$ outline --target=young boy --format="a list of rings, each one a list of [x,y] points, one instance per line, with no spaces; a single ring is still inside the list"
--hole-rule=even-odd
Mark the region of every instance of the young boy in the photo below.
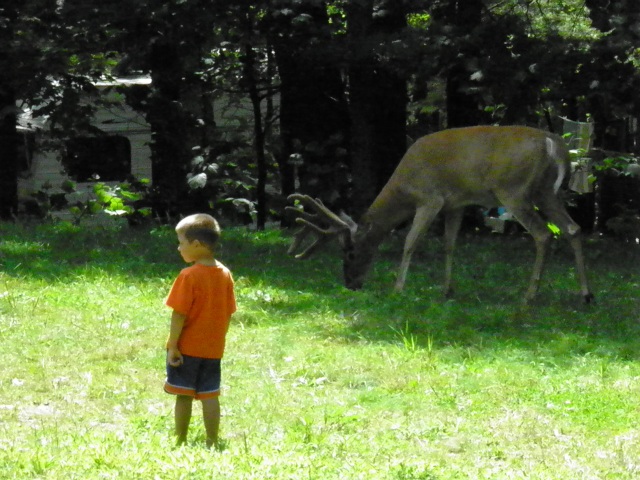
[[[221,371],[220,364],[224,352],[226,335],[231,315],[236,311],[233,279],[229,270],[214,258],[214,254],[220,235],[220,228],[215,218],[205,214],[195,214],[185,218],[176,225],[176,231],[179,243],[178,249],[184,261],[193,265],[182,270],[173,285],[165,303],[173,310],[169,336],[167,343],[167,379],[163,390],[176,396],[175,413],[175,428],[178,446],[186,441],[192,410],[193,399],[201,400],[208,447],[218,446],[218,434],[220,419],[220,409],[219,400]]]

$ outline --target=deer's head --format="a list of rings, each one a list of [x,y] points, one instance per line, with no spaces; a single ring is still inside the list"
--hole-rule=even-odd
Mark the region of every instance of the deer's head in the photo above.
[[[377,245],[369,245],[366,240],[367,233],[370,227],[359,225],[344,213],[336,214],[331,211],[318,199],[314,199],[306,195],[294,194],[288,197],[290,201],[298,201],[300,205],[309,208],[313,213],[294,207],[286,207],[288,211],[294,212],[297,217],[296,222],[303,226],[295,235],[288,253],[299,259],[307,258],[316,251],[319,247],[336,237],[343,251],[343,272],[345,286],[353,291],[362,288],[364,280],[373,260]],[[315,239],[299,253],[297,251],[309,234],[315,234]]]
[[[368,233],[370,230],[370,226],[356,224],[355,228],[351,230],[348,240],[338,238],[343,250],[343,273],[345,286],[352,290],[358,290],[362,288],[366,276],[372,264],[378,245],[377,243],[368,241]]]

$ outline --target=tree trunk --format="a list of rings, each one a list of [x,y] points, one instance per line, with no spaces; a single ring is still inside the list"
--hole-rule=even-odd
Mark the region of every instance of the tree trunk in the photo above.
[[[8,47],[13,37],[13,25],[17,16],[17,12],[15,2],[9,2],[3,7],[2,17],[8,20],[7,25],[0,27],[0,78],[0,219],[10,219],[17,213],[18,203],[18,164],[17,151],[18,141],[16,109],[16,93],[12,85],[11,75],[13,71]]]
[[[180,92],[182,69],[177,47],[168,42],[158,41],[151,49],[150,60],[153,91],[149,99],[147,118],[152,131],[151,154],[152,169],[153,203],[155,214],[161,217],[176,215],[181,212],[188,195],[188,187],[186,181],[187,167],[190,156],[188,149],[188,130],[187,117],[180,103]]]
[[[589,9],[589,13],[593,26],[606,34],[595,42],[592,48],[594,58],[592,64],[596,71],[592,72],[595,80],[609,86],[605,89],[597,89],[588,96],[589,109],[594,121],[594,146],[612,150],[629,151],[633,149],[633,143],[629,141],[630,137],[626,128],[626,119],[616,112],[622,109],[632,115],[638,115],[640,111],[640,104],[637,100],[638,78],[637,72],[631,63],[626,60],[631,50],[637,47],[640,40],[639,28],[640,24],[640,3],[635,0],[613,0],[606,2],[599,0],[586,0],[585,4]]]
[[[611,13],[608,9],[613,3],[609,1],[605,2],[601,0],[585,0],[585,4],[588,8],[593,27],[603,32],[608,31],[609,29],[609,21]]]
[[[257,230],[264,230],[266,222],[268,208],[266,196],[266,191],[267,169],[265,151],[265,132],[263,126],[261,103],[256,76],[255,54],[251,45],[245,44],[242,60],[244,67],[244,81],[247,87],[253,111],[254,137],[253,143],[256,160],[258,174],[257,183]]]
[[[470,32],[480,24],[483,5],[482,0],[450,0],[446,7],[441,13],[443,21],[453,26],[458,38],[458,45],[459,49],[455,56],[456,60],[448,68],[446,79],[446,94],[447,124],[448,128],[476,125],[481,123],[481,117],[476,96],[465,88],[469,85],[471,72],[466,68],[469,61],[478,55],[478,47],[468,40]]]
[[[354,190],[352,201],[352,210],[357,213],[362,213],[385,184],[406,150],[406,116],[407,94],[406,79],[391,66],[380,62],[374,50],[370,35],[379,34],[392,35],[400,30],[405,23],[402,4],[389,4],[386,16],[374,22],[373,15],[373,0],[366,0],[358,2],[350,2],[346,9],[349,28],[348,35],[350,52],[349,75],[349,108],[351,123],[351,166]]]
[[[373,104],[375,100],[370,90],[373,73],[370,68],[364,65],[352,65],[349,71],[349,108],[351,124],[350,152],[351,156],[351,167],[354,188],[351,211],[362,214],[378,192],[377,186],[378,182],[373,162],[375,155],[375,134]]]
[[[18,166],[17,149],[19,137],[17,131],[17,122],[15,110],[16,100],[12,88],[0,85],[0,197],[0,219],[11,219],[16,215],[18,207]]]
[[[392,62],[388,64],[376,67],[378,73],[375,88],[377,92],[377,98],[374,104],[376,108],[374,120],[375,157],[373,159],[376,181],[376,195],[385,185],[399,163],[407,148],[407,112],[408,96],[407,75],[401,65]],[[387,0],[379,6],[387,11],[386,15],[379,15],[374,23],[375,33],[387,36],[389,42],[398,37],[406,25],[406,16],[403,2]]]
[[[308,36],[297,35],[291,26],[279,23],[274,19],[273,32],[293,31],[287,35],[274,35],[270,40],[273,46],[280,79],[280,149],[278,161],[280,168],[282,193],[285,197],[294,192],[297,171],[300,182],[300,191],[315,197],[320,197],[329,205],[334,207],[339,205],[346,189],[346,175],[340,165],[340,153],[345,148],[348,126],[348,117],[343,83],[337,63],[330,50],[321,45],[330,45],[331,39],[324,31],[328,20],[325,6],[302,2],[290,5],[297,15],[306,15],[316,36],[314,44],[310,48]],[[290,159],[293,154],[298,154],[302,161],[299,165],[293,165]]]

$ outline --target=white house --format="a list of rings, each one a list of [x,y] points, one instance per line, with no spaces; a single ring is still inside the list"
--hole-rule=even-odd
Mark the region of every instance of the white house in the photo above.
[[[150,146],[151,132],[149,126],[142,115],[129,107],[112,87],[150,84],[150,77],[144,77],[122,78],[95,84],[102,93],[105,104],[99,107],[90,124],[106,134],[99,136],[81,136],[69,139],[67,143],[67,151],[71,160],[69,170],[65,172],[58,157],[59,152],[44,149],[42,145],[46,138],[47,116],[33,118],[31,110],[23,109],[18,118],[18,129],[24,139],[21,151],[22,164],[18,186],[19,198],[26,199],[46,185],[50,186],[50,193],[57,193],[65,180],[72,180],[78,184],[81,191],[84,183],[91,179],[108,182],[121,181],[130,174],[138,178],[151,178]]]
[[[81,136],[68,139],[66,146],[67,155],[65,171],[59,158],[60,152],[45,149],[47,117],[33,117],[30,110],[24,108],[18,118],[18,129],[23,138],[21,149],[21,170],[18,184],[19,200],[26,200],[47,185],[49,194],[62,192],[61,186],[67,180],[75,181],[78,192],[91,191],[91,181],[98,180],[107,183],[123,181],[129,174],[139,179],[151,179],[152,172],[150,143],[151,139],[151,129],[142,115],[127,105],[122,96],[114,87],[143,86],[151,84],[151,77],[146,76],[128,77],[94,83],[102,95],[101,102],[90,124],[106,134],[98,136]],[[226,98],[215,102],[213,106],[214,115],[218,123],[217,128],[224,134],[246,130],[247,123],[252,121],[252,110],[246,98]]]

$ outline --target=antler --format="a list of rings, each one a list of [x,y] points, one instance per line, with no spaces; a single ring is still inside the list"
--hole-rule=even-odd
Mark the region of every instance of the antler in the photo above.
[[[294,234],[294,239],[287,253],[293,255],[302,243],[309,233],[316,233],[316,239],[305,249],[300,253],[295,255],[295,258],[302,259],[307,258],[321,246],[325,244],[340,232],[351,229],[351,225],[344,219],[334,213],[330,210],[318,199],[314,199],[307,195],[297,194],[293,194],[288,197],[289,201],[299,201],[304,207],[308,207],[317,213],[311,213],[292,206],[287,206],[285,210],[293,212],[297,215],[296,222],[304,226]]]

